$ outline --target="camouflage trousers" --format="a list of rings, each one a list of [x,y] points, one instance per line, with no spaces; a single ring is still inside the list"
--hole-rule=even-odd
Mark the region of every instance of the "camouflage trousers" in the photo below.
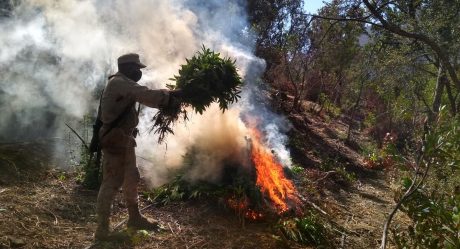
[[[138,206],[138,198],[137,189],[140,178],[139,171],[136,165],[135,147],[127,147],[126,149],[120,150],[102,150],[103,154],[103,178],[97,199],[97,215],[98,225],[104,227],[108,227],[111,207],[114,197],[122,186],[125,201],[127,205],[130,218],[136,218],[140,217]]]

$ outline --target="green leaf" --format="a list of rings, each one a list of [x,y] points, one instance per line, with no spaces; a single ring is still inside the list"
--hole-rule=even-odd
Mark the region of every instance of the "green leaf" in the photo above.
[[[405,189],[408,189],[412,184],[412,180],[410,178],[406,177],[402,179],[402,184]]]
[[[221,58],[219,53],[210,50],[203,45],[201,51],[198,51],[191,59],[186,59],[186,64],[180,66],[179,75],[174,76],[171,80],[176,82],[176,85],[170,84],[170,89],[183,89],[187,94],[180,106],[160,108],[159,112],[154,117],[154,124],[151,130],[159,134],[159,142],[162,141],[167,133],[172,133],[171,126],[180,119],[187,116],[186,107],[190,106],[196,113],[203,114],[206,108],[210,106],[212,102],[218,102],[220,108],[223,112],[228,109],[230,104],[237,102],[240,97],[242,82],[241,78],[238,74],[235,64],[235,60],[228,58]]]

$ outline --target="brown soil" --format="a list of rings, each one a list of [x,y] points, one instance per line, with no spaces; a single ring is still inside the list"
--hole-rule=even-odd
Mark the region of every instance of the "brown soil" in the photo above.
[[[343,142],[347,126],[339,121],[326,122],[319,116],[306,113],[302,115],[291,115],[290,119],[294,127],[290,135],[303,142],[297,145],[293,151],[294,160],[302,163],[306,170],[294,179],[300,193],[306,200],[306,209],[311,209],[318,213],[327,224],[330,235],[331,248],[377,248],[379,244],[383,225],[385,218],[394,205],[392,190],[383,171],[368,170],[363,167],[363,157],[356,149],[356,145],[350,146]],[[43,156],[50,150],[43,149],[44,143],[34,143],[0,145],[0,249],[13,247],[30,248],[86,248],[92,245],[95,226],[95,203],[97,192],[86,190],[76,183],[77,174],[42,167],[46,161]],[[164,231],[152,233],[139,239],[126,239],[116,242],[95,245],[91,248],[310,248],[284,239],[274,221],[247,222],[243,225],[234,213],[223,208],[218,203],[205,201],[171,203],[165,206],[151,206],[143,212],[148,217],[158,219],[164,227]],[[126,208],[119,194],[114,204],[112,220],[113,226],[126,218]],[[141,197],[141,205],[145,207],[151,203]],[[354,134],[357,140],[366,140],[360,134]],[[25,160],[26,156],[35,155],[33,160]],[[129,233],[122,224],[119,230]]]
[[[75,175],[50,170],[48,176],[37,182],[31,182],[10,186],[0,187],[0,248],[14,247],[12,240],[23,241],[16,247],[27,248],[86,248],[93,243],[93,233],[95,229],[95,203],[97,192],[84,190],[72,180]],[[165,228],[162,232],[152,233],[147,237],[135,242],[126,239],[117,242],[100,244],[91,248],[286,248],[286,244],[276,235],[276,230],[268,223],[247,223],[243,226],[234,214],[219,208],[211,203],[201,202],[180,202],[164,206],[153,206],[143,211],[147,217],[158,219]],[[127,215],[125,207],[120,194],[115,201],[112,219],[112,227],[124,221]],[[119,230],[127,233],[124,223]],[[148,205],[147,201],[142,199],[142,206]]]
[[[291,136],[297,136],[300,141],[307,141],[302,146],[298,146],[293,152],[294,159],[299,162],[307,162],[304,180],[308,179],[303,191],[306,195],[324,211],[331,224],[335,224],[335,229],[338,233],[335,239],[335,248],[379,248],[383,230],[383,226],[387,216],[395,206],[394,193],[390,186],[389,173],[394,173],[392,169],[378,170],[370,170],[365,167],[365,158],[360,147],[371,142],[366,136],[355,131],[352,134],[352,142],[346,142],[348,125],[339,119],[326,121],[331,119],[324,114],[318,115],[304,112],[300,115],[291,115],[290,119],[294,126]],[[402,226],[407,226],[408,218],[399,212],[394,219],[393,223]],[[314,103],[307,103],[307,105],[314,105]]]

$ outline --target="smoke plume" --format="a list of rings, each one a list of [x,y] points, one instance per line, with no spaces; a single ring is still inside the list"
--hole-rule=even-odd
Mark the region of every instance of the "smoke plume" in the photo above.
[[[202,115],[192,114],[189,122],[175,126],[175,135],[168,136],[166,146],[157,144],[157,138],[148,132],[155,110],[146,108],[142,109],[140,126],[141,135],[138,139],[138,160],[146,177],[153,186],[166,182],[170,171],[183,167],[183,156],[194,152],[195,163],[187,173],[188,179],[218,181],[225,163],[237,163],[247,166],[247,141],[248,129],[257,128],[265,134],[266,145],[270,147],[284,166],[290,166],[290,157],[287,149],[285,131],[290,128],[287,121],[271,112],[260,100],[261,96],[256,84],[265,66],[264,61],[253,55],[254,37],[246,20],[244,1],[141,0],[132,1],[100,0],[23,0],[9,3],[2,8],[0,19],[0,81],[0,141],[24,140],[55,136],[62,137],[68,132],[64,127],[64,122],[76,124],[87,114],[94,115],[98,102],[98,94],[105,84],[107,76],[116,71],[116,58],[122,54],[130,52],[140,53],[142,62],[148,66],[140,83],[153,88],[164,88],[186,58],[192,56],[203,45],[235,59],[246,85],[243,90],[242,100],[224,114],[215,105]]]

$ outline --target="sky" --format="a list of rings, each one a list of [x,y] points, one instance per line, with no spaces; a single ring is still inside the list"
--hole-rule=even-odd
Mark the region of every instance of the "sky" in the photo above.
[[[318,9],[320,9],[323,5],[324,7],[324,2],[330,2],[330,0],[304,0],[304,5],[307,12],[312,13],[316,13]]]

